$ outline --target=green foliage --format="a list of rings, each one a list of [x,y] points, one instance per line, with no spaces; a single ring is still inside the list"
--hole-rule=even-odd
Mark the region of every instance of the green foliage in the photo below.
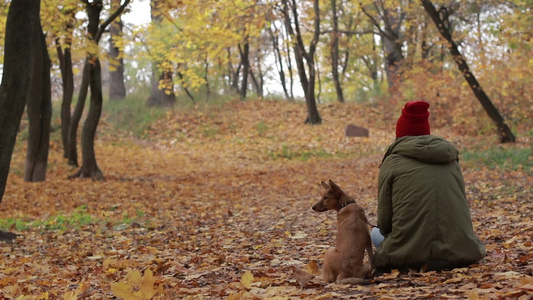
[[[149,126],[164,115],[164,109],[146,106],[146,100],[148,97],[146,93],[139,92],[129,96],[125,99],[117,101],[106,101],[103,110],[103,118],[107,122],[111,123],[115,129],[128,133],[136,137],[142,138]]]
[[[27,230],[29,228],[28,223],[32,221],[30,221],[26,218],[9,218],[7,219],[0,219],[0,229],[3,230],[9,230],[13,228],[19,231]]]
[[[461,156],[463,161],[467,164],[473,166],[486,166],[492,169],[496,168],[507,171],[510,170],[524,169],[528,174],[533,174],[533,152],[531,148],[522,148],[498,146],[499,147],[494,147],[484,150],[465,150]]]
[[[74,210],[71,214],[60,214],[53,216],[51,216],[43,220],[33,220],[27,217],[0,219],[0,230],[10,231],[9,230],[23,231],[36,229],[41,230],[55,230],[64,231],[70,229],[76,230],[83,226],[91,224],[104,224],[109,222],[106,220],[96,218],[88,213],[85,205],[82,205]],[[121,230],[128,227],[132,222],[137,222],[147,214],[142,210],[136,209],[134,217],[126,212],[122,214],[122,219],[113,222],[115,230]],[[109,211],[115,211],[118,207],[112,207]]]
[[[16,229],[18,231],[22,231],[31,229],[54,230],[59,230],[63,231],[70,228],[76,229],[82,226],[94,223],[96,220],[87,212],[87,208],[85,206],[77,207],[71,215],[61,215],[52,216],[44,220],[38,220],[34,221],[29,218],[16,218],[0,219],[0,229],[4,230],[8,230],[12,228]]]

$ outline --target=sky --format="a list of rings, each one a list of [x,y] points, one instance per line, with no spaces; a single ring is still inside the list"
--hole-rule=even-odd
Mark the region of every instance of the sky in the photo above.
[[[141,24],[150,23],[150,9],[149,0],[133,0],[130,4],[131,10],[127,13],[122,16],[122,21],[126,23],[131,23],[136,25]]]

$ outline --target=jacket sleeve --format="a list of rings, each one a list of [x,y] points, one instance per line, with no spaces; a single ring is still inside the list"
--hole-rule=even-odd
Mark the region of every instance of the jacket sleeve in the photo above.
[[[393,172],[393,166],[392,157],[389,156],[383,163],[380,169],[378,180],[378,204],[377,225],[382,235],[387,236],[392,230],[392,194]]]

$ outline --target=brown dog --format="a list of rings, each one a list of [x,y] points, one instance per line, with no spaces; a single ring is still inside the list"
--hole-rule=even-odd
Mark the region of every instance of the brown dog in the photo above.
[[[323,195],[321,200],[312,207],[313,211],[322,212],[329,210],[334,210],[338,212],[337,216],[338,232],[336,240],[336,246],[327,250],[325,254],[322,273],[323,278],[328,282],[336,282],[342,284],[356,284],[369,283],[364,278],[368,277],[371,273],[371,268],[363,265],[364,253],[366,248],[371,264],[373,254],[367,219],[363,208],[355,202],[355,200],[331,180],[329,180],[329,185],[324,182],[320,182],[326,191]]]

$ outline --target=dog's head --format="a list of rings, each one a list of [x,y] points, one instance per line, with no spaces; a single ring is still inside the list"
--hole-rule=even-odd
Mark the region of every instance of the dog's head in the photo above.
[[[311,208],[315,211],[319,212],[323,212],[329,210],[339,210],[340,206],[339,201],[343,193],[340,187],[336,184],[330,179],[328,184],[322,180],[321,185],[326,189],[320,201],[319,201]]]

